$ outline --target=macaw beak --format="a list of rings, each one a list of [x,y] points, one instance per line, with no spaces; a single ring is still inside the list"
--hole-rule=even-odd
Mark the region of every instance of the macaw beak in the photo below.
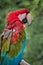
[[[32,17],[30,13],[27,14],[27,20],[29,26],[32,22]]]

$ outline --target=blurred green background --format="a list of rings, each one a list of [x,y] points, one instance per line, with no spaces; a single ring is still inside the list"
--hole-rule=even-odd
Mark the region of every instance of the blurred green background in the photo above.
[[[5,18],[8,12],[19,9],[24,8],[25,8],[29,9],[31,14],[32,14],[33,19],[32,24],[31,26],[27,26],[27,25],[26,23],[27,28],[26,26],[25,32],[26,30],[27,43],[24,53],[24,54],[23,58],[29,63],[32,65],[43,65],[43,0],[0,0],[0,35],[3,31],[5,26]]]

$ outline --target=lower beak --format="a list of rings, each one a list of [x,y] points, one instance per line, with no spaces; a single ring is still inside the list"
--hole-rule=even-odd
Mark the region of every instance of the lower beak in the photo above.
[[[30,13],[27,14],[27,20],[29,26],[32,22],[32,17]]]

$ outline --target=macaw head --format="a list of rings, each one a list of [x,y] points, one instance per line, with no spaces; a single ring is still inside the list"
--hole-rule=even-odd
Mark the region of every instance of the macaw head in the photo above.
[[[13,27],[15,22],[17,21],[21,21],[21,23],[26,24],[24,23],[28,23],[28,25],[30,25],[32,21],[32,17],[30,13],[25,14],[18,16],[16,15],[14,11],[9,13],[8,14],[6,18],[7,24],[7,28],[12,28]]]

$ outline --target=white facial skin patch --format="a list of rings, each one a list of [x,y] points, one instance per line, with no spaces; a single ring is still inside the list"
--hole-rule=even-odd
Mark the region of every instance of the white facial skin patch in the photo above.
[[[26,13],[22,13],[24,14],[20,14],[18,17],[22,22],[23,18],[24,20],[26,16]]]

